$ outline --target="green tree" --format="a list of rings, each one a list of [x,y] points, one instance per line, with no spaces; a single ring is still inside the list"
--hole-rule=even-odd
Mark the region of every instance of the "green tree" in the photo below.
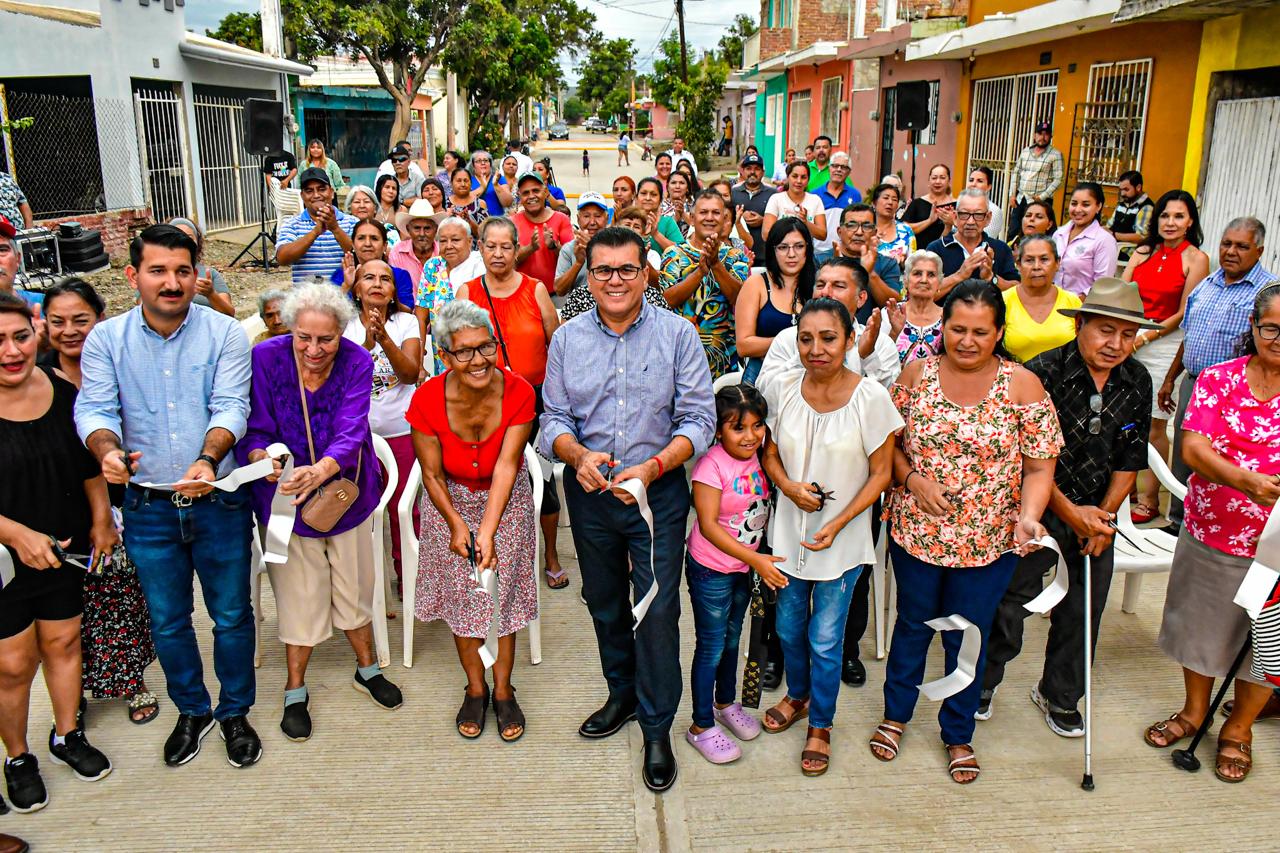
[[[745,41],[757,32],[758,25],[755,19],[744,14],[738,14],[734,19],[728,30],[719,40],[717,50],[720,59],[731,69],[741,68],[743,61],[743,46]]]
[[[471,0],[466,13],[454,28],[442,56],[443,64],[457,75],[459,86],[467,90],[469,101],[468,130],[472,145],[496,146],[503,137],[503,128],[517,124],[519,108],[528,98],[546,96],[562,83],[557,57],[563,50],[572,55],[584,46],[594,32],[594,16],[570,0]]]
[[[206,28],[205,35],[216,39],[260,52],[263,48],[262,38],[261,15],[257,12],[232,12],[223,17],[216,29],[211,31]]]
[[[576,124],[589,114],[589,105],[579,97],[575,96],[566,99],[562,112],[562,119],[569,124]]]
[[[634,43],[631,39],[620,38],[607,41],[601,39],[593,42],[585,60],[579,68],[578,92],[582,97],[599,106],[601,116],[621,116],[624,120],[629,111],[631,78],[635,55]]]
[[[381,86],[395,101],[395,117],[387,143],[407,137],[411,121],[411,106],[431,67],[438,64],[446,45],[453,37],[453,30],[472,4],[466,0],[282,0],[287,32],[308,34],[312,39],[300,51],[310,54],[312,50],[363,57],[369,62]]]
[[[652,81],[652,92],[657,101],[682,114],[675,132],[686,140],[687,149],[693,153],[701,169],[708,165],[710,147],[719,134],[716,119],[716,112],[730,68],[715,51],[709,51],[695,64],[691,57],[688,85],[682,82],[679,75],[680,53],[678,36],[670,35],[660,44],[658,56],[655,60]]]

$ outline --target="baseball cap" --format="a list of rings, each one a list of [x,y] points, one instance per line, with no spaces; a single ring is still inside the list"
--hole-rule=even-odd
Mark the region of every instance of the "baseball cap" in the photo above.
[[[609,206],[604,197],[599,192],[590,191],[581,195],[577,204],[577,209],[581,210],[583,208],[590,205],[595,205],[607,211]]]
[[[2,215],[0,215],[0,236],[1,236],[11,239],[15,237],[17,232],[15,227],[9,219]]]
[[[1035,133],[1046,132],[1052,132],[1052,126],[1050,122],[1041,121],[1035,125]]]
[[[764,166],[764,161],[758,154],[748,154],[741,160],[741,166]]]
[[[536,171],[528,170],[519,173],[516,178],[516,183],[517,189],[522,184],[525,179],[531,178],[536,180],[545,186],[545,181],[542,175]]]
[[[300,188],[310,181],[318,181],[327,186],[333,187],[327,173],[324,169],[312,166],[303,170],[299,177],[298,185]]]

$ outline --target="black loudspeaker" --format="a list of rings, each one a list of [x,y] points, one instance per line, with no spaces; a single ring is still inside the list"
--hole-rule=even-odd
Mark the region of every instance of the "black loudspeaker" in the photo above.
[[[280,149],[283,143],[283,104],[279,101],[260,99],[245,99],[243,114],[243,136],[246,150],[255,154],[266,155]]]
[[[930,117],[930,86],[928,81],[899,82],[896,87],[896,130],[921,130],[929,127]]]

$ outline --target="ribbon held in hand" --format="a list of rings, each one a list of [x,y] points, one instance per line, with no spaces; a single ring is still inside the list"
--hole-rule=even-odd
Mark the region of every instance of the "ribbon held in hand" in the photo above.
[[[647,501],[647,492],[639,479],[627,479],[616,484],[614,488],[621,489],[632,495],[635,500],[640,513],[648,528],[650,535],[650,562],[649,571],[651,583],[648,589],[638,602],[632,608],[634,622],[633,631],[639,627],[660,589],[656,578],[654,550],[654,525],[653,516]],[[635,573],[633,565],[633,578]]]
[[[1057,554],[1057,562],[1054,577],[1051,583],[1043,589],[1041,593],[1032,600],[1024,604],[1025,609],[1033,613],[1042,614],[1047,613],[1065,598],[1069,585],[1069,575],[1060,546],[1053,537],[1047,535],[1034,540],[1030,544],[1036,544],[1053,551]]]
[[[1256,620],[1280,577],[1280,511],[1273,507],[1259,539],[1254,560],[1239,587],[1233,600],[1250,614],[1251,618]]]
[[[959,693],[972,684],[975,677],[978,658],[981,650],[982,638],[979,629],[966,618],[958,614],[926,621],[925,625],[937,631],[959,630],[963,632],[963,638],[957,657],[955,669],[941,678],[921,685],[918,688],[925,698],[935,701],[943,700]]]

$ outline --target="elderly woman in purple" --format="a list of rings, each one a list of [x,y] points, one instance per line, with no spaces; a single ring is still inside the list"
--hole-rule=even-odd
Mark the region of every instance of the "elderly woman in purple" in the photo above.
[[[343,338],[343,331],[354,316],[354,309],[341,290],[325,283],[294,288],[281,310],[293,333],[264,342],[253,350],[251,404],[247,433],[235,449],[241,465],[266,458],[268,446],[279,441],[288,447],[295,467],[279,485],[280,494],[292,496],[298,509],[285,563],[268,564],[272,590],[276,598],[280,639],[285,643],[288,670],[281,729],[290,740],[305,741],[312,733],[305,673],[314,647],[330,637],[335,627],[344,631],[358,659],[352,685],[386,710],[402,705],[401,691],[382,675],[375,656],[371,626],[374,583],[371,518],[379,497],[379,472],[368,421],[373,367],[371,356],[358,344]],[[302,509],[318,488],[338,476],[356,483],[360,494],[326,533],[304,523]],[[267,524],[280,467],[275,475],[252,485],[255,512],[263,529]]]

